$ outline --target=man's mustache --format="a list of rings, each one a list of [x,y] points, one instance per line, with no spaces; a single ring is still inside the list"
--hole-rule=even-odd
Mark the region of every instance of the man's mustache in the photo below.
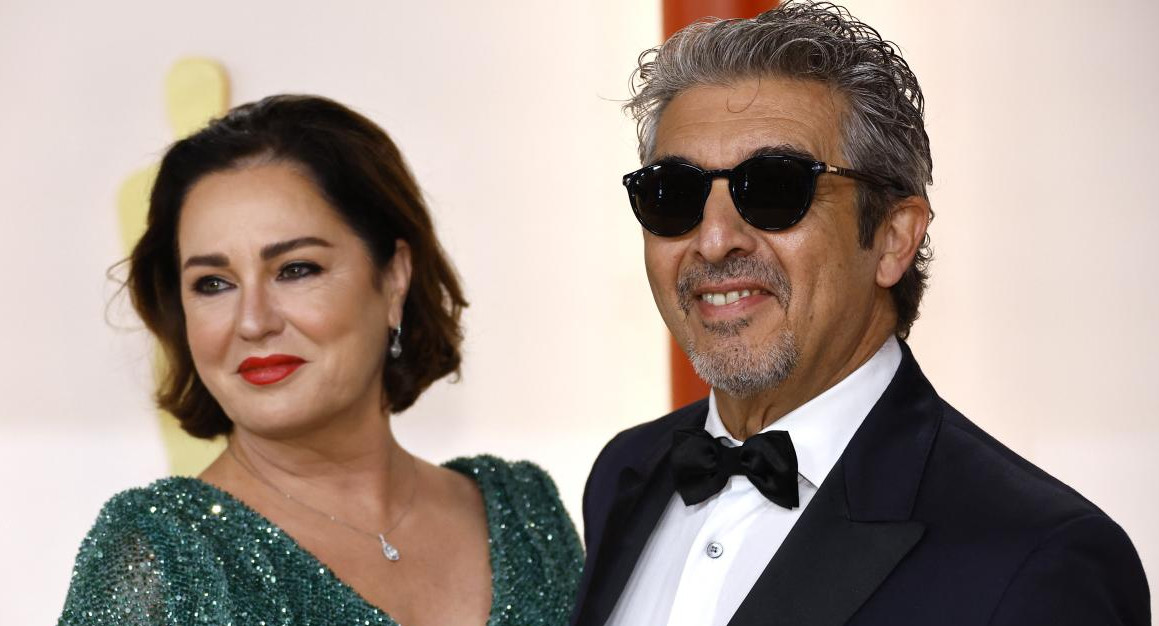
[[[733,256],[717,264],[705,263],[690,267],[683,271],[677,281],[678,304],[683,312],[688,313],[698,297],[693,293],[704,284],[736,280],[742,280],[755,283],[770,292],[783,308],[787,310],[791,297],[791,284],[785,275],[778,267],[751,256]]]

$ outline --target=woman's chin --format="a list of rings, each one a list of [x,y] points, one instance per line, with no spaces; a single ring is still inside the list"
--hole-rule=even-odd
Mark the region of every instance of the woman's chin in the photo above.
[[[298,438],[309,434],[325,427],[327,420],[320,413],[304,411],[302,405],[281,407],[266,405],[242,411],[227,412],[236,430],[243,431],[249,435],[265,439],[280,440]]]

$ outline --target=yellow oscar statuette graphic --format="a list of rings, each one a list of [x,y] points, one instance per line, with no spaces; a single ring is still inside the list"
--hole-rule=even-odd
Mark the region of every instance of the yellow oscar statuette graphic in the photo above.
[[[225,113],[229,106],[229,84],[224,68],[215,61],[203,58],[183,58],[174,63],[165,79],[165,101],[168,119],[176,139],[184,138],[203,127],[208,121]],[[224,440],[206,441],[192,437],[182,431],[176,419],[167,413],[158,411],[161,433],[172,473],[176,475],[197,475],[224,449]],[[131,174],[120,187],[117,197],[118,215],[123,244],[127,255],[144,231],[150,193],[157,173],[157,165],[153,165]],[[159,354],[155,358],[155,370],[159,373],[164,366]]]

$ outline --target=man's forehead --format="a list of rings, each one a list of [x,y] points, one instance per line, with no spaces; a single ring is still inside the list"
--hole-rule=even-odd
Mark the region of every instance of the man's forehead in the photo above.
[[[743,80],[733,84],[694,87],[679,94],[666,106],[657,126],[651,162],[673,157],[691,161],[703,167],[729,167],[749,156],[783,147],[783,152],[825,160],[836,157],[840,148],[840,119],[843,103],[826,84],[820,82],[775,78]]]

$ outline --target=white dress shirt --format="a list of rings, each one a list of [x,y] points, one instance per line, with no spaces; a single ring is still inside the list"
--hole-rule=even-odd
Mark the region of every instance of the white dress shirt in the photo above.
[[[732,476],[722,490],[702,503],[686,507],[678,494],[674,495],[653,531],[607,623],[611,626],[724,626],[734,614],[834,465],[859,426],[891,381],[903,356],[896,340],[891,336],[870,360],[834,386],[764,429],[789,431],[798,459],[799,508],[788,510],[770,502],[742,475]],[[710,394],[706,431],[727,445],[741,445],[725,428],[718,413],[714,395]]]

